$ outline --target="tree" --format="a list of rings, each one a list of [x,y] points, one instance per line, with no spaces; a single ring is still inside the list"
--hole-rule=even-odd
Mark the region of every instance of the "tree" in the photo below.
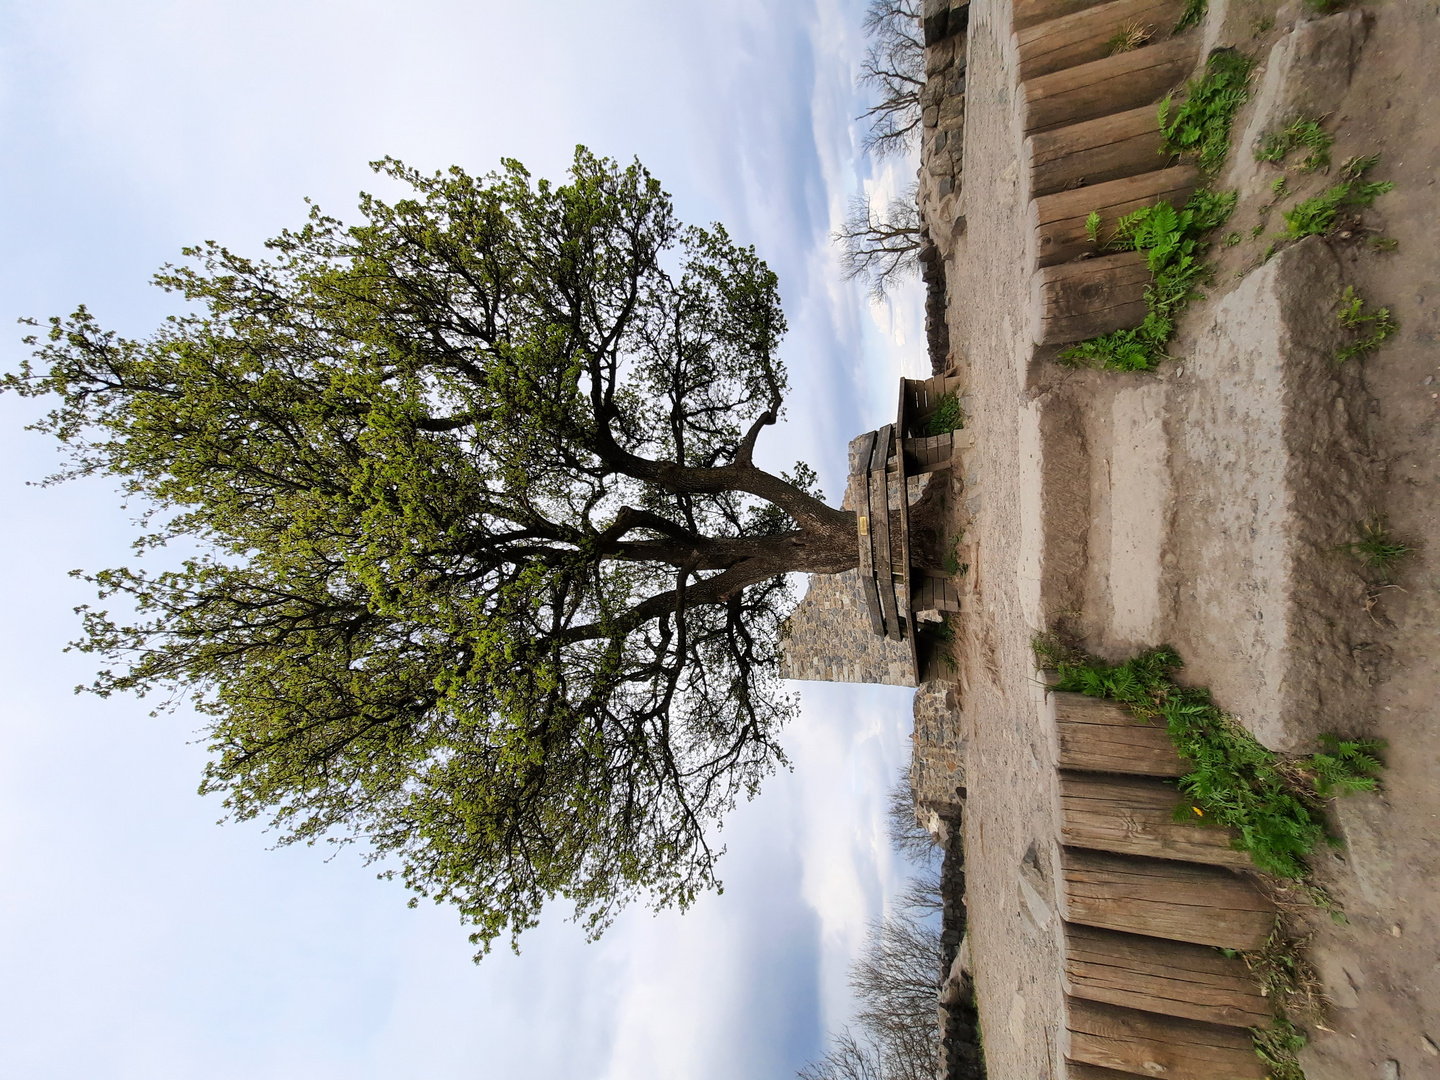
[[[935,921],[941,907],[941,885],[936,866],[939,854],[933,837],[917,823],[907,771],[889,793],[887,814],[891,844],[918,869],[890,912],[869,928],[860,956],[850,967],[850,985],[857,1003],[855,1022],[859,1034],[847,1029],[835,1036],[825,1055],[799,1073],[801,1080],[934,1080],[939,1062],[940,1038],[937,1005],[942,983],[940,964],[942,953],[941,933]]]
[[[920,0],[870,0],[864,19],[864,29],[870,41],[858,79],[859,84],[877,92],[878,100],[861,115],[871,123],[863,148],[878,157],[907,154],[919,134],[922,117],[920,97],[925,84],[925,64]]]
[[[866,195],[860,194],[853,199],[842,227],[831,238],[841,246],[841,266],[846,279],[862,278],[868,282],[872,298],[878,302],[893,282],[914,272],[918,266],[918,253],[921,246],[921,230],[917,200],[917,185],[911,184],[901,197],[891,199],[883,214],[877,213]]]
[[[361,841],[418,895],[456,903],[482,955],[502,933],[515,940],[551,898],[564,897],[593,936],[631,899],[684,906],[715,881],[711,833],[725,812],[783,760],[775,734],[793,708],[774,674],[778,624],[789,604],[786,573],[844,571],[857,563],[855,515],[827,507],[803,464],[788,478],[754,465],[757,437],[780,417],[787,376],[776,352],[785,328],[774,273],[720,228],[682,227],[655,178],[578,149],[566,184],[537,181],[516,161],[481,179],[455,168],[430,177],[387,158],[373,167],[412,191],[394,204],[361,194],[362,223],[348,228],[313,207],[302,229],[282,232],[259,261],[207,243],[155,278],[191,305],[144,341],[105,332],[84,308],[27,340],[36,351],[4,388],[59,400],[36,427],[57,436],[71,455],[59,478],[104,474],[146,508],[140,553],[178,541],[194,553],[157,572],[120,567],[90,575],[101,596],[128,602],[132,617],[85,609],[82,648],[106,660],[92,691],[187,694],[206,717],[210,759],[200,791],[222,794],[229,819],[266,818],[285,842]]]

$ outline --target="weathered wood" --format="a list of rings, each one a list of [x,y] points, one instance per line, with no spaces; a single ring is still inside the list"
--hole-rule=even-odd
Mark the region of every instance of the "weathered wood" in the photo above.
[[[903,421],[897,422],[897,436],[915,435],[937,408],[941,399],[948,394],[958,391],[962,381],[960,376],[945,374],[922,380],[906,379],[902,381]]]
[[[1105,2],[1105,0],[1014,0],[1012,12],[1012,28],[1017,32],[1040,23],[1044,23]]]
[[[1235,831],[1206,825],[1199,817],[1188,814],[1193,805],[1171,785],[1153,778],[1085,773],[1061,773],[1062,842],[1073,847],[1249,869],[1254,865],[1248,854],[1231,846]],[[1177,806],[1188,812],[1185,819],[1178,821],[1174,818]]]
[[[868,432],[864,437],[858,457],[859,471],[850,477],[853,503],[857,517],[859,560],[858,573],[872,630],[877,636],[884,636],[885,628],[878,590],[876,585],[870,524],[869,461],[873,450],[876,432]]]
[[[1066,1071],[1068,1080],[1134,1080],[1135,1074],[1076,1062],[1066,1062]]]
[[[1111,43],[1117,34],[1135,28],[1148,32],[1152,42],[1167,38],[1184,9],[1184,0],[1112,0],[1016,31],[1019,61],[1018,80],[1023,81],[1107,57],[1111,51]]]
[[[1250,1034],[1235,1028],[1143,1012],[1072,997],[1066,1002],[1068,1038],[1064,1051],[1068,1060],[1166,1080],[1265,1080],[1267,1070],[1255,1053]]]
[[[1136,716],[1125,706],[1112,700],[1058,692],[1054,694],[1060,768],[1068,770],[1166,777],[1180,777],[1190,770],[1176,751],[1163,724],[1148,722]]]
[[[1249,881],[1224,868],[1066,848],[1062,857],[1065,885],[1061,896],[1066,921],[1125,932],[1240,950],[1253,950],[1261,947],[1274,928],[1275,907]]]
[[[1032,196],[1036,197],[1153,171],[1170,163],[1161,152],[1162,143],[1155,106],[1147,104],[1138,108],[1033,135],[1027,139],[1025,159],[1030,163],[1030,188]]]
[[[1145,253],[1131,251],[1038,269],[1032,276],[1031,315],[1031,339],[1042,345],[1066,344],[1079,341],[1115,330],[1139,325],[1149,310],[1144,294],[1152,279]]]
[[[1065,968],[1066,992],[1075,997],[1172,1016],[1237,1027],[1248,1027],[1269,1023],[1274,1013],[1242,959],[1226,957],[1213,948],[1072,924],[1065,924]]]
[[[940,611],[949,612],[962,610],[960,594],[952,578],[926,573],[916,575],[914,589],[912,593],[912,610],[917,611]]]
[[[1194,35],[1185,35],[1129,52],[1089,62],[1022,82],[1021,88],[1025,109],[1024,131],[1027,135],[1153,104],[1184,80],[1196,64],[1198,48]]]
[[[907,475],[919,475],[944,469],[950,466],[953,446],[953,432],[932,436],[905,438],[902,443],[905,462],[905,471]]]
[[[870,509],[870,527],[875,577],[885,624],[885,635],[899,641],[901,636],[892,570],[893,556],[891,545],[887,463],[892,435],[892,425],[886,425],[879,430],[870,460],[869,481]]]
[[[1034,199],[1029,205],[1027,222],[1035,231],[1036,266],[1043,267],[1065,262],[1096,250],[1088,235],[1086,220],[1091,211],[1098,212],[1101,220],[1100,235],[1103,241],[1111,237],[1120,218],[1137,210],[1166,201],[1178,209],[1183,206],[1200,183],[1199,173],[1193,166],[1181,165]]]

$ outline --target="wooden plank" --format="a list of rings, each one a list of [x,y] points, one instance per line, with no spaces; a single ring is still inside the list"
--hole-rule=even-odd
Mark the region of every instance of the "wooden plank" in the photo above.
[[[1119,218],[1164,200],[1178,209],[1183,206],[1200,183],[1199,171],[1190,165],[1182,165],[1033,199],[1028,208],[1027,225],[1035,229],[1036,265],[1042,267],[1070,261],[1076,257],[1097,251],[1096,245],[1090,241],[1086,226],[1087,217],[1092,211],[1100,214],[1102,239],[1112,237]]]
[[[1019,57],[1018,80],[1023,81],[1103,58],[1110,54],[1112,41],[1117,34],[1135,27],[1148,31],[1152,42],[1167,38],[1184,10],[1184,0],[1112,0],[1017,31],[1016,36]]]
[[[1063,915],[1068,922],[1198,944],[1244,950],[1259,949],[1274,929],[1275,907],[1249,881],[1224,868],[1066,848],[1062,856],[1065,885],[1062,894]]]
[[[905,408],[905,395],[902,387],[897,423],[894,435],[893,455],[886,459],[887,479],[889,483],[889,470],[894,467],[893,477],[899,493],[900,547],[898,564],[892,564],[892,578],[898,606],[904,605],[905,636],[908,641],[911,664],[918,685],[921,673],[914,624],[914,611],[911,605],[911,575],[909,521],[909,497],[903,448],[900,437],[903,427]]]
[[[1068,1041],[1064,1049],[1067,1060],[1167,1080],[1265,1080],[1268,1071],[1255,1053],[1250,1034],[1236,1028],[1153,1014],[1072,997],[1066,1002]]]
[[[886,466],[892,434],[892,425],[886,425],[879,430],[870,460],[869,481],[871,538],[875,578],[885,625],[885,635],[899,641],[901,637],[893,580],[888,488]]]
[[[1040,23],[1047,22],[1104,2],[1106,0],[1014,0],[1012,14],[1012,28],[1017,32]]]
[[[1115,701],[1071,693],[1055,693],[1056,728],[1059,747],[1059,767],[1068,770],[1165,777],[1180,777],[1190,770],[1176,751],[1164,726],[1138,718],[1125,706]]]
[[[1068,1080],[1134,1080],[1134,1074],[1076,1062],[1066,1062],[1066,1069]]]
[[[1173,785],[1148,777],[1061,772],[1062,842],[1075,847],[1249,869],[1254,865],[1248,854],[1231,846],[1235,831],[1206,825],[1200,818],[1188,814],[1192,806]],[[1188,815],[1178,822],[1175,818],[1176,807],[1183,807]]]
[[[1230,1026],[1247,1027],[1268,1024],[1273,1017],[1273,1009],[1242,960],[1224,956],[1214,948],[1065,923],[1066,992],[1072,996],[1157,1013]]]
[[[857,539],[859,551],[859,563],[858,572],[872,631],[876,636],[884,636],[885,632],[882,609],[875,578],[870,523],[868,465],[873,449],[876,432],[868,432],[862,442],[859,455],[859,471],[850,477],[857,520]]]
[[[1118,329],[1140,325],[1148,311],[1145,291],[1153,279],[1145,253],[1132,251],[1037,269],[1031,277],[1031,338],[1040,345],[1063,344],[1079,341]]]
[[[1030,188],[1033,198],[1153,171],[1170,163],[1161,153],[1161,140],[1155,106],[1147,104],[1138,108],[1032,135],[1026,141],[1025,159],[1030,163]]]
[[[1028,135],[1157,103],[1162,96],[1182,83],[1196,65],[1198,50],[1194,35],[1183,35],[1134,51],[1111,56],[1025,81],[1020,85],[1025,107],[1024,133]]]

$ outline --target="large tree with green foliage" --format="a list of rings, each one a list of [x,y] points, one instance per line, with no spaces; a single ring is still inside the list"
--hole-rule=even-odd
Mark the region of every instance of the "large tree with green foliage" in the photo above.
[[[266,818],[286,841],[361,840],[418,894],[456,903],[481,947],[533,925],[547,899],[564,897],[593,934],[629,899],[684,906],[713,881],[718,819],[782,760],[776,731],[793,707],[775,675],[778,622],[788,611],[787,572],[840,572],[857,562],[854,515],[825,505],[803,465],[789,478],[754,465],[756,438],[779,418],[787,380],[776,351],[785,328],[774,273],[722,230],[681,226],[659,184],[638,164],[624,168],[579,149],[566,184],[534,180],[517,161],[478,180],[457,169],[430,177],[388,159],[375,167],[414,191],[393,204],[362,194],[363,223],[349,228],[313,208],[305,227],[279,235],[262,261],[207,243],[156,280],[190,304],[145,341],[106,333],[84,308],[30,339],[35,357],[5,379],[5,388],[55,403],[38,425],[69,448],[65,477],[107,474],[147,510],[142,552],[179,540],[191,555],[158,572],[123,567],[92,575],[102,597],[125,600],[126,616],[87,609],[81,648],[106,658],[93,690],[188,695],[208,719],[209,760],[201,791],[221,793],[233,819]]]

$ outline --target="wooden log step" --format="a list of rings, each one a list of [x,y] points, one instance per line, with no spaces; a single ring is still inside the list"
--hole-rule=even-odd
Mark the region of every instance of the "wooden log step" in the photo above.
[[[1031,276],[1031,339],[1042,345],[1068,344],[1120,329],[1139,325],[1149,309],[1144,294],[1152,279],[1145,253],[1132,251],[1040,268]]]
[[[1215,948],[1071,924],[1065,924],[1065,968],[1066,992],[1074,997],[1171,1016],[1236,1027],[1266,1026],[1273,1018],[1273,1009],[1242,960],[1224,956]]]
[[[869,481],[870,532],[874,570],[884,624],[884,634],[895,640],[902,639],[892,571],[893,559],[890,530],[889,495],[887,467],[893,430],[892,425],[886,425],[878,431],[870,460]]]
[[[1198,170],[1189,165],[1179,165],[1117,180],[1036,198],[1029,203],[1027,224],[1035,230],[1036,266],[1043,267],[1062,263],[1098,250],[1088,237],[1086,222],[1091,211],[1099,212],[1101,220],[1100,235],[1103,241],[1112,237],[1119,218],[1164,200],[1179,209],[1201,183]]]
[[[1025,108],[1024,134],[1032,134],[1153,104],[1184,81],[1195,66],[1198,49],[1193,35],[1184,35],[1136,50],[1100,59],[1025,81],[1020,86]]]
[[[1138,108],[1033,135],[1026,140],[1026,158],[1030,163],[1030,189],[1032,198],[1153,171],[1169,163],[1161,154],[1161,139],[1155,106],[1146,104]]]
[[[1069,1061],[1066,1069],[1068,1080],[1133,1080],[1136,1074],[1124,1072],[1092,1065]]]
[[[1062,843],[1074,847],[1247,869],[1254,865],[1248,853],[1234,848],[1231,842],[1237,834],[1233,830],[1205,825],[1201,819],[1188,814],[1193,805],[1172,785],[1147,777],[1061,772]],[[1177,806],[1187,811],[1186,819],[1178,821],[1174,817]]]
[[[936,471],[950,467],[953,447],[953,432],[938,435],[903,439],[904,468],[906,475],[918,475]]]
[[[1067,770],[1178,778],[1189,770],[1176,751],[1163,724],[1148,722],[1134,715],[1128,707],[1112,700],[1058,692],[1054,696],[1059,755],[1058,767]]]
[[[873,454],[876,432],[870,432],[863,436],[859,452],[859,471],[850,476],[852,501],[857,517],[858,551],[859,560],[858,573],[872,632],[877,636],[885,636],[885,627],[876,580],[870,524],[871,516],[870,505],[869,462]],[[888,508],[883,513],[888,519]]]
[[[1106,0],[1014,0],[1012,12],[1012,29],[1017,32],[1040,23],[1046,22],[1069,15],[1075,12],[1102,4]]]
[[[1016,41],[1019,60],[1017,79],[1021,82],[1110,56],[1116,36],[1133,29],[1149,34],[1149,41],[1155,42],[1168,37],[1184,10],[1184,0],[1111,0],[1094,6],[1016,31]]]
[[[1147,936],[1241,950],[1255,950],[1262,946],[1274,929],[1275,907],[1250,882],[1226,868],[1065,848],[1062,855],[1064,887],[1061,891],[1062,916],[1069,922]]]
[[[1268,1070],[1255,1053],[1250,1033],[1235,1028],[1133,1010],[1072,997],[1066,1001],[1067,1036],[1063,1050],[1067,1061],[1167,1080],[1265,1080]]]

